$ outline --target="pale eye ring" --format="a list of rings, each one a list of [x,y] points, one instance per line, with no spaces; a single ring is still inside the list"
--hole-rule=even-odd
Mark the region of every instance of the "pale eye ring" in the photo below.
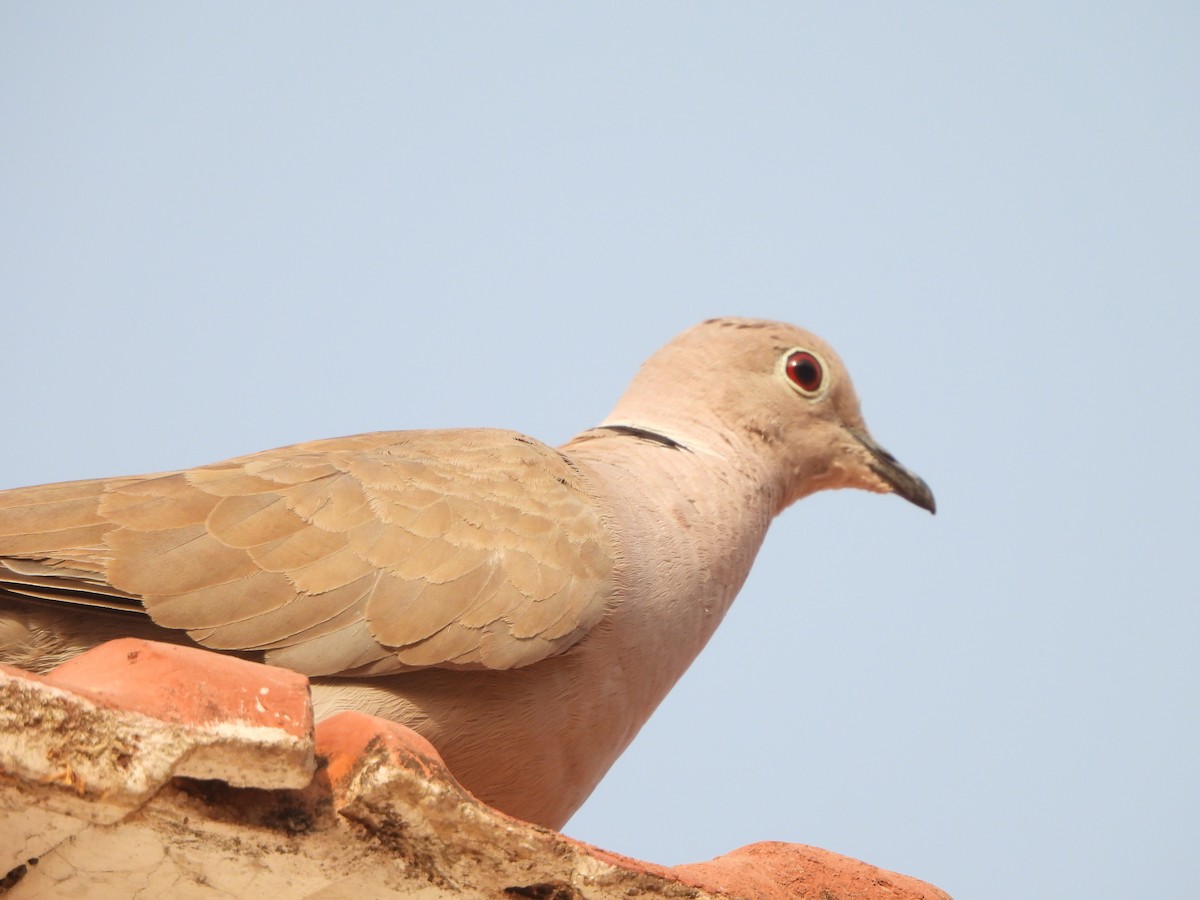
[[[826,368],[820,357],[812,351],[801,349],[795,349],[788,352],[783,359],[783,369],[791,386],[806,397],[815,397],[821,394],[826,382]]]

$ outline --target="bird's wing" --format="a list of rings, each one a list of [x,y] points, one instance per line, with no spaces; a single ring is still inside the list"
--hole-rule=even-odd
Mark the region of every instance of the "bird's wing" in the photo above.
[[[600,619],[613,597],[613,553],[597,499],[568,459],[554,449],[515,432],[482,429],[377,433],[296,445],[185,471],[142,477],[66,483],[0,492],[0,589],[111,608],[141,604],[157,625],[183,630],[207,648],[264,651],[267,661],[311,674],[381,674],[431,666],[504,669],[527,665],[568,649]]]

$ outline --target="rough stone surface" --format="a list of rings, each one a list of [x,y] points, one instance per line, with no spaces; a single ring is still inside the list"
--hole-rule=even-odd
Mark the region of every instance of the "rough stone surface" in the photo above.
[[[187,648],[124,639],[104,646],[43,677],[0,666],[0,893],[5,899],[167,897],[369,898],[525,897],[558,900],[625,898],[727,898],[841,900],[946,900],[945,894],[927,884],[815,848],[784,844],[755,844],[705,863],[668,868],[623,858],[507,816],[478,802],[454,781],[431,744],[408,729],[361,713],[342,713],[313,728],[305,680],[293,673]]]

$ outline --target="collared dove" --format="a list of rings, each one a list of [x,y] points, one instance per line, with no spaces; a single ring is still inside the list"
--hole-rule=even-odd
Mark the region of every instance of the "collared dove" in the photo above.
[[[489,429],[383,432],[299,444],[184,471],[63,483],[0,492],[0,660],[40,671],[113,636],[135,636],[189,642],[295,669],[311,677],[317,716],[354,708],[404,723],[431,740],[458,779],[479,798],[519,818],[557,828],[579,807],[711,636],[745,579],[773,516],[817,490],[850,487],[897,494],[933,513],[930,488],[869,437],[847,372],[831,348],[809,332],[775,321],[710,319],[679,336],[647,360],[607,420],[555,449],[519,433]]]

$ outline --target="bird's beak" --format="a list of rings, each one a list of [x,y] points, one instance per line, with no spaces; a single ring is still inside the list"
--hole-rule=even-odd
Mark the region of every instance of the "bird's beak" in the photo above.
[[[894,456],[881,446],[867,433],[852,429],[853,436],[866,448],[871,458],[868,464],[871,470],[898,495],[932,514],[936,512],[936,502],[931,490],[924,480],[903,466]]]

